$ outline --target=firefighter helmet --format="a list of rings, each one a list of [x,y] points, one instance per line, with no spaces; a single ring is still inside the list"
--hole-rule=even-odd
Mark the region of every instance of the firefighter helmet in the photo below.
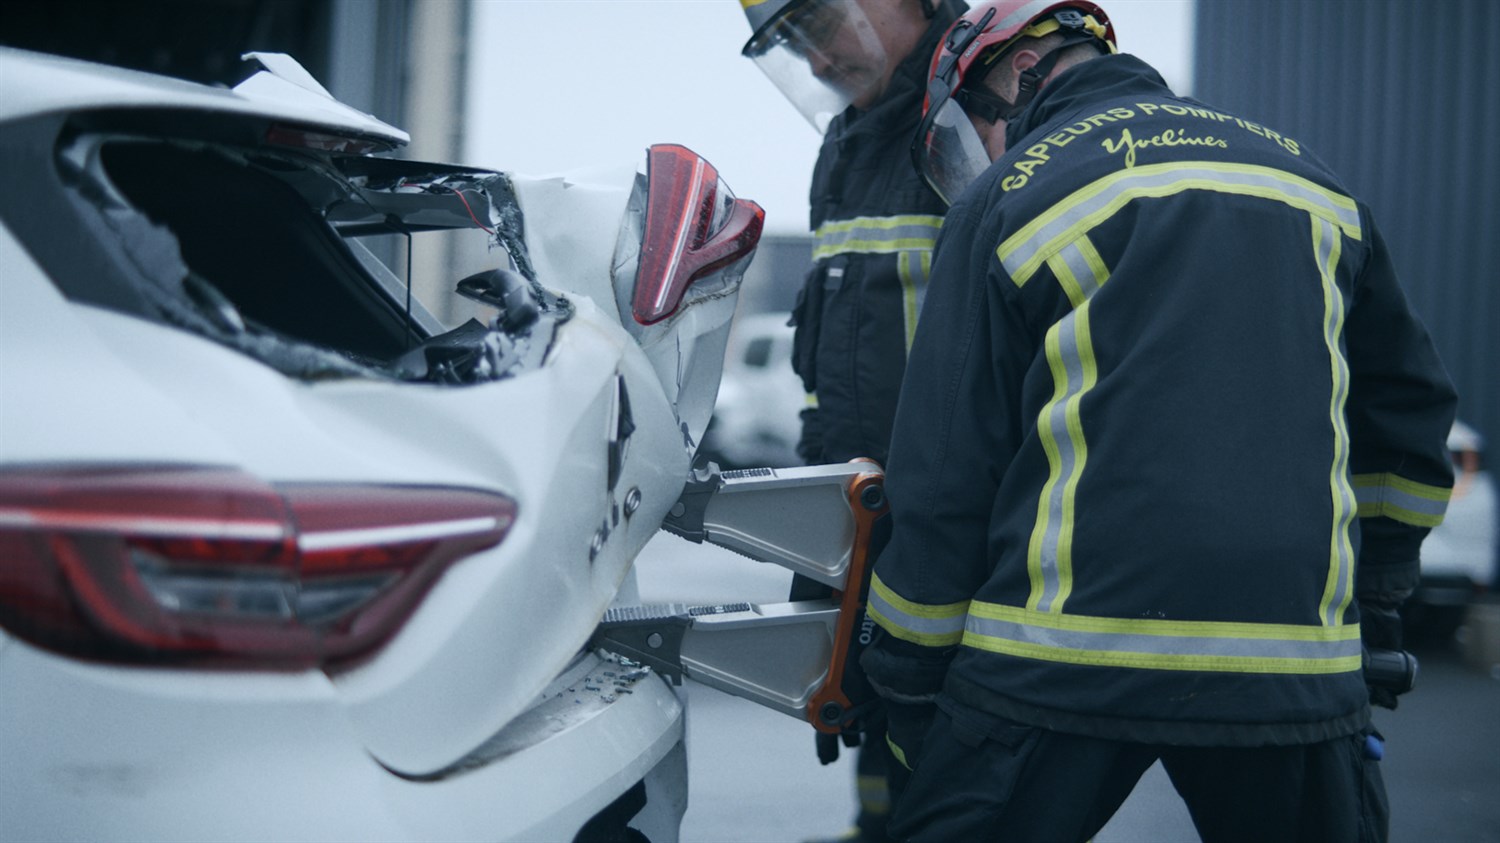
[[[889,56],[880,35],[860,4],[851,0],[740,0],[753,31],[741,53],[752,59],[821,134],[831,120],[851,104],[864,108],[881,91],[897,58]]]
[[[1088,0],[993,0],[977,4],[951,25],[931,62],[922,120],[912,147],[914,164],[931,187],[949,204],[992,163],[970,116],[990,123],[1015,117],[1030,102],[1067,46],[1093,42],[1103,53],[1117,52],[1113,27],[1103,9]],[[1043,36],[1060,31],[1065,39],[1019,76],[1017,99],[1009,102],[981,83],[1022,38]]]

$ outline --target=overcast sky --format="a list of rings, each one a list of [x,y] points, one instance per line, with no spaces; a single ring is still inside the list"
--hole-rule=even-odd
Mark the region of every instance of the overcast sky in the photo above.
[[[462,161],[537,176],[578,167],[641,160],[648,145],[665,141],[686,145],[713,163],[737,195],[758,201],[766,210],[768,232],[805,233],[807,226],[807,189],[820,138],[751,61],[738,55],[750,29],[737,0],[480,0],[475,3],[468,97],[468,145]],[[1180,94],[1190,91],[1192,0],[1102,0],[1114,23],[1121,49],[1154,64]]]

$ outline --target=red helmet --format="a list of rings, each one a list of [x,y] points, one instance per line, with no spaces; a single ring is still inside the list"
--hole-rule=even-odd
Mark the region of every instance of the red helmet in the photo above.
[[[914,165],[938,194],[949,203],[991,163],[978,134],[968,119],[970,114],[988,122],[1015,117],[1030,102],[1066,47],[1081,43],[1094,43],[1105,53],[1116,52],[1115,32],[1104,10],[1088,0],[995,0],[980,3],[953,22],[930,64],[922,121],[912,147]],[[979,84],[1022,37],[1042,37],[1053,32],[1063,32],[1065,40],[1020,76],[1016,101],[1011,103]]]

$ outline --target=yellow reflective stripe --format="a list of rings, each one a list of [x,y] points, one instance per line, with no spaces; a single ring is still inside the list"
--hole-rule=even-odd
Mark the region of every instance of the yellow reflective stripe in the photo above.
[[[1340,227],[1349,238],[1358,240],[1361,236],[1357,204],[1351,199],[1331,191],[1301,177],[1274,168],[1252,165],[1200,161],[1192,162],[1169,162],[1121,169],[1080,188],[1017,231],[995,250],[1014,283],[1021,286],[1054,254],[1112,216],[1130,202],[1140,198],[1158,198],[1196,189],[1259,197],[1279,201],[1308,212]]]
[[[904,750],[891,739],[889,732],[887,732],[885,737],[886,743],[893,757],[904,767],[910,772],[912,768],[908,762]]]
[[[1081,236],[1076,243],[1089,270],[1099,287],[1108,279],[1110,273],[1102,257],[1087,236]]]
[[[768,0],[740,0],[742,8],[748,8],[759,5],[760,5]]]
[[[919,252],[908,251],[898,254],[898,275],[903,291],[903,309],[905,348],[909,355],[914,337],[919,312],[918,307],[918,282],[912,270],[911,262],[915,256],[925,254],[930,255],[930,251]]]
[[[869,617],[895,637],[924,646],[950,646],[958,643],[963,635],[964,622],[968,608],[968,601],[937,605],[917,603],[903,598],[883,582],[877,574],[873,574],[866,610]]]
[[[878,814],[888,813],[890,805],[889,790],[885,776],[881,775],[856,775],[856,787],[861,810],[871,813]]]
[[[888,230],[910,226],[924,226],[936,229],[942,226],[943,217],[936,215],[897,215],[884,217],[860,217],[825,223],[818,228],[814,234],[817,239],[831,234],[852,232],[861,229],[880,230]]]
[[[966,636],[962,644],[974,648],[1023,658],[1091,666],[1163,670],[1299,675],[1343,673],[1361,670],[1361,656],[1354,655],[1331,660],[1321,659],[1291,659],[1218,656],[1167,655],[1097,650],[1065,649],[1049,645],[984,638],[980,636]]]
[[[1055,417],[1057,408],[1066,398],[1068,381],[1066,367],[1061,358],[1060,322],[1048,330],[1044,340],[1045,352],[1054,381],[1054,394],[1039,413],[1038,434],[1049,464],[1049,475],[1043,486],[1035,524],[1028,546],[1028,571],[1030,586],[1028,608],[1036,609],[1048,589],[1047,564],[1043,557],[1043,548],[1051,525],[1051,508],[1047,504],[1053,497],[1063,472],[1063,462],[1054,426],[1046,421]],[[1071,312],[1066,318],[1073,318]]]
[[[1053,395],[1038,414],[1037,431],[1049,464],[1049,475],[1040,492],[1035,524],[1028,545],[1028,575],[1031,588],[1027,608],[1048,612],[1060,612],[1073,587],[1072,558],[1076,515],[1076,492],[1086,465],[1088,448],[1081,420],[1081,403],[1084,395],[1097,385],[1098,367],[1091,337],[1091,298],[1108,279],[1108,272],[1096,250],[1085,236],[1050,258],[1049,267],[1075,308],[1050,328],[1044,339],[1044,350],[1055,385]]]
[[[810,393],[805,393],[804,403],[806,407],[814,409],[818,408],[818,398],[816,393],[808,392]]]
[[[1427,485],[1390,473],[1355,475],[1352,479],[1359,517],[1386,517],[1415,526],[1434,527],[1442,523],[1452,489]]]
[[[1071,306],[1075,309],[1081,308],[1087,301],[1081,285],[1077,277],[1071,271],[1059,255],[1053,255],[1048,260],[1048,264],[1064,293],[1069,300]]]
[[[1147,635],[1176,638],[1255,640],[1281,640],[1320,643],[1339,641],[1358,641],[1360,636],[1358,624],[1348,624],[1332,627],[1310,624],[1288,624],[1249,622],[1176,620],[1153,618],[1131,618],[1035,612],[1018,606],[975,600],[970,602],[968,612],[969,616],[1007,621],[1045,629],[1116,635]]]
[[[897,256],[898,276],[903,288],[903,313],[905,332],[905,348],[909,355],[920,313],[924,303],[930,274],[932,253],[931,249],[901,251]]]
[[[862,254],[888,254],[909,250],[932,249],[936,238],[907,238],[885,240],[863,239],[852,239],[814,248],[813,260],[820,260],[843,254],[857,253]]]
[[[1350,373],[1340,342],[1345,316],[1345,302],[1336,280],[1336,269],[1341,254],[1342,238],[1338,229],[1325,219],[1313,214],[1310,218],[1313,251],[1320,275],[1324,308],[1324,337],[1331,369],[1331,389],[1329,415],[1333,436],[1333,457],[1329,475],[1333,517],[1330,541],[1330,561],[1319,611],[1320,618],[1325,625],[1332,626],[1339,624],[1353,594],[1354,556],[1349,533],[1357,505],[1347,478],[1350,448],[1345,409],[1349,389]]]
[[[1166,620],[1142,618],[1114,618],[1046,613],[1013,606],[973,601],[962,644],[977,649],[1025,658],[1072,664],[1133,668],[1248,673],[1321,674],[1361,670],[1361,647],[1358,624],[1333,626]]]
[[[932,249],[944,218],[933,215],[899,215],[888,217],[863,217],[826,223],[815,231],[814,261],[848,253],[881,254]]]

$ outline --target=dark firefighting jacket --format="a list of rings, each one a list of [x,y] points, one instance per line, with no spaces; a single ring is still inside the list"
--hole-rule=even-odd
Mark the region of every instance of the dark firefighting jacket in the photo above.
[[[1191,745],[1305,744],[1353,733],[1368,721],[1355,583],[1413,577],[1421,538],[1442,519],[1452,481],[1445,445],[1456,397],[1428,336],[1409,309],[1369,211],[1297,139],[1172,93],[1148,65],[1123,54],[1086,62],[1057,76],[1010,128],[1008,150],[952,208],[937,245],[932,283],[901,394],[886,485],[895,521],[892,541],[876,564],[868,608],[888,635],[866,664],[877,683],[911,693],[943,688],[949,698],[1022,723],[1105,738]]]
[[[940,4],[921,42],[897,68],[883,97],[866,112],[847,110],[830,124],[816,163],[810,193],[810,222],[814,237],[813,267],[806,279],[794,312],[794,364],[815,409],[803,413],[804,429],[798,453],[811,465],[868,456],[884,464],[907,353],[926,292],[931,252],[946,206],[915,172],[909,149],[921,112],[927,70],[941,35],[962,10],[962,3]]]

